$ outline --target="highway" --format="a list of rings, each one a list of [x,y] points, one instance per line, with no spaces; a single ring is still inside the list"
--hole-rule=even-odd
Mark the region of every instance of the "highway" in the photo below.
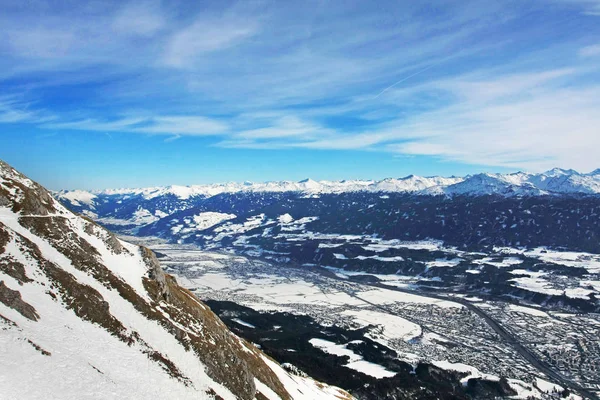
[[[416,290],[406,289],[374,282],[356,282],[342,278],[321,267],[316,266],[309,269],[319,274],[346,283],[357,283],[361,285],[373,287],[426,297],[439,300],[455,302],[464,306],[484,320],[491,329],[499,335],[502,340],[514,348],[515,351],[519,354],[533,366],[552,380],[564,387],[576,392],[585,399],[594,400],[600,400],[597,394],[588,389],[583,387],[578,383],[564,376],[557,371],[550,365],[542,360],[535,354],[526,347],[520,343],[519,339],[506,330],[499,322],[473,303],[462,298],[446,295]],[[375,307],[390,313],[391,311],[380,305],[370,303]],[[365,301],[361,297],[360,300]],[[350,292],[349,295],[353,296]]]
[[[480,317],[507,343],[513,347],[516,351],[534,367],[562,386],[576,392],[586,399],[595,400],[600,400],[598,395],[586,388],[582,387],[579,383],[565,377],[555,370],[526,347],[520,343],[520,341],[503,327],[500,323],[480,308],[471,302],[457,297],[449,296],[414,290],[410,290],[387,285],[380,283],[361,283],[359,284],[416,295],[446,301],[450,301],[461,304]],[[335,276],[334,278],[347,283],[349,281]],[[328,273],[327,277],[332,277]]]

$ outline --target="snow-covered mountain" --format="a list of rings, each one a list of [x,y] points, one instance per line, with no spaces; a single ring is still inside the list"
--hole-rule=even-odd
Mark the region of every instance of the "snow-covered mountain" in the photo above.
[[[67,210],[43,188],[0,161],[0,355],[0,397],[14,399],[150,399],[330,399],[350,398],[347,393],[304,377],[290,374],[254,346],[231,333],[209,308],[188,291],[178,286],[173,277],[165,275],[152,251],[122,241],[100,226]],[[73,201],[88,204],[95,198],[78,193],[70,196]]]
[[[510,198],[515,197],[579,195],[600,195],[600,169],[587,174],[555,168],[544,173],[534,174],[520,172],[508,174],[495,174],[485,173],[461,177],[423,177],[412,175],[402,178],[389,178],[377,181],[370,180],[318,181],[308,179],[297,182],[288,181],[259,183],[233,183],[187,186],[174,186],[134,189],[113,189],[98,191],[66,190],[54,193],[55,197],[73,211],[87,216],[107,227],[121,231],[154,223],[168,216],[187,210],[195,209],[199,212],[215,212],[239,215],[239,207],[246,208],[253,204],[257,208],[291,197],[318,198],[323,195],[336,195],[357,193],[406,194],[421,196],[481,196],[492,195]],[[215,199],[210,206],[205,203]]]
[[[184,201],[194,197],[210,197],[223,193],[254,192],[290,192],[323,193],[343,193],[356,191],[431,194],[461,194],[484,195],[491,194],[514,195],[543,195],[551,193],[576,193],[595,194],[600,193],[600,168],[586,175],[573,170],[565,170],[556,168],[543,173],[535,174],[520,172],[508,174],[492,174],[488,173],[471,175],[464,177],[423,177],[412,175],[402,178],[387,178],[379,181],[367,180],[317,181],[306,179],[298,182],[288,181],[257,183],[250,182],[184,186],[174,186],[131,189],[112,189],[97,191],[66,190],[55,193],[59,199],[75,205],[94,204],[99,198],[113,196],[123,198],[139,197],[149,200],[165,196],[172,196]]]
[[[67,201],[75,205],[90,204],[100,197],[112,196],[125,197],[140,197],[149,200],[164,196],[173,196],[181,200],[187,200],[194,197],[211,197],[223,193],[252,192],[296,192],[319,193],[336,193],[356,191],[415,192],[434,186],[454,184],[463,180],[461,178],[421,177],[411,175],[401,179],[390,178],[379,181],[361,180],[327,181],[316,181],[309,179],[296,182],[290,181],[255,183],[248,182],[184,186],[173,186],[130,189],[112,189],[97,191],[68,190],[57,192],[57,196],[63,201]]]
[[[540,189],[530,182],[527,175],[523,174],[512,174],[508,175],[490,174],[483,173],[467,177],[462,181],[454,184],[444,186],[434,186],[423,190],[421,194],[444,195],[469,195],[473,196],[492,195],[498,195],[507,197],[520,196],[537,196],[550,194],[549,192]]]

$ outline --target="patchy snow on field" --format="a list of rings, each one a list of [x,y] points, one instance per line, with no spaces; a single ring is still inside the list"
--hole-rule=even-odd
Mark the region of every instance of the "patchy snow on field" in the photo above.
[[[412,284],[418,280],[427,280],[424,278],[417,278],[413,276],[400,275],[394,274],[375,274],[363,271],[355,271],[342,269],[329,266],[322,267],[334,273],[338,277],[344,279],[348,279],[353,276],[362,276],[367,275],[372,276],[380,280],[386,285],[402,288],[409,288]]]
[[[292,223],[291,222],[295,219],[288,213],[281,215],[278,218],[279,223],[286,224]]]
[[[521,264],[523,261],[517,257],[504,257],[501,261],[497,261],[494,257],[483,257],[485,258],[473,260],[472,263],[481,265],[486,264],[496,266],[497,268],[512,267],[510,266]]]
[[[566,288],[565,291],[565,295],[568,297],[573,298],[577,298],[589,300],[590,299],[589,295],[594,293],[594,291],[579,287],[577,288]]]
[[[598,280],[583,280],[579,282],[582,287],[589,287],[593,288],[596,292],[600,292],[600,281]]]
[[[533,292],[559,296],[563,294],[563,290],[555,289],[551,287],[549,282],[545,280],[540,278],[528,277],[521,277],[509,280],[512,286],[527,290]]]
[[[513,312],[517,312],[526,314],[534,316],[550,318],[550,316],[545,312],[534,308],[521,306],[512,304],[510,304],[507,308]]]
[[[426,344],[439,346],[439,343],[452,343],[452,342],[444,337],[432,332],[423,332],[423,333],[420,339],[421,343]]]
[[[428,268],[437,267],[454,267],[458,265],[462,260],[463,259],[457,258],[449,259],[443,258],[445,259],[437,259],[433,261],[427,262],[425,263]]]
[[[233,219],[237,217],[235,214],[222,213],[218,212],[203,212],[193,216],[193,220],[195,224],[191,226],[197,230],[203,230],[207,229],[224,221]]]
[[[510,274],[517,275],[526,275],[533,278],[540,278],[540,277],[548,275],[548,273],[547,272],[533,271],[522,269],[516,269],[509,271]]]
[[[167,215],[167,214],[157,210],[153,215],[149,210],[139,207],[132,215],[131,219],[123,219],[110,217],[98,218],[96,221],[104,225],[128,226],[129,225],[141,226],[145,225],[150,224],[157,221]]]
[[[247,322],[237,318],[234,318],[231,320],[241,325],[249,328],[253,329],[257,328],[255,326]]]
[[[336,248],[341,246],[345,243],[319,243],[318,248]]]
[[[353,322],[357,323],[363,326],[375,325],[379,328],[370,330],[367,336],[376,341],[390,348],[389,339],[399,339],[408,341],[420,335],[422,331],[420,326],[403,318],[385,313],[368,310],[347,310],[341,313],[352,317]]]
[[[357,305],[364,304],[360,300],[350,296],[346,293],[335,290],[328,290],[306,281],[296,281],[292,282],[282,279],[274,279],[270,280],[258,280],[254,285],[250,279],[250,284],[246,285],[242,284],[246,293],[258,296],[270,302],[283,305],[294,304],[313,304],[328,307],[332,307],[348,305]]]
[[[404,258],[400,256],[387,257],[377,256],[358,256],[354,259],[362,260],[366,260],[371,259],[383,262],[397,262],[404,261]]]
[[[219,241],[224,238],[231,235],[238,234],[242,234],[249,231],[259,227],[265,222],[265,214],[260,214],[258,215],[252,216],[246,219],[246,221],[242,223],[233,223],[229,222],[222,225],[214,229],[217,234],[214,239],[214,241]]]
[[[538,377],[535,380],[535,386],[542,392],[549,394],[554,394],[563,392],[564,388],[562,386],[550,382]],[[583,399],[579,396],[572,393],[565,397],[560,396],[562,399],[569,400],[581,400]]]
[[[89,192],[80,190],[71,190],[73,191],[68,191],[59,195],[60,199],[65,199],[75,206],[80,206],[83,204],[90,206],[92,208],[94,208],[93,204],[97,196]]]
[[[241,283],[241,281],[233,278],[227,274],[223,273],[215,273],[214,272],[203,274],[200,278],[194,279],[179,275],[177,277],[178,283],[184,287],[191,289],[198,290],[206,289],[211,290],[235,290]]]
[[[193,289],[199,293],[210,291],[233,292],[239,295],[244,294],[256,300],[244,304],[254,308],[255,302],[260,303],[264,306],[270,304],[269,309],[280,309],[287,305],[297,304],[316,305],[326,307],[336,307],[348,305],[364,305],[362,301],[340,291],[323,289],[313,283],[300,280],[291,281],[287,278],[274,275],[256,276],[244,279],[237,279],[225,273],[208,272],[197,278],[193,279],[178,274],[177,280],[182,286]]]
[[[397,262],[404,261],[404,258],[400,256],[389,257],[375,256],[362,256],[360,255],[358,256],[350,259],[360,260],[362,261],[367,260],[375,260],[383,262]],[[333,255],[336,259],[347,260],[349,259],[343,254],[337,253],[333,253]]]
[[[371,251],[380,252],[395,248],[402,248],[416,250],[427,250],[431,251],[448,250],[451,248],[444,248],[443,242],[434,240],[413,241],[407,242],[394,239],[392,240],[386,240],[374,238],[370,239],[374,242],[362,247],[364,250]]]
[[[508,382],[511,388],[517,392],[517,395],[513,398],[522,399],[538,399],[542,398],[542,394],[531,384],[515,379],[508,379]]]
[[[208,257],[222,267],[208,267],[203,271],[197,269],[200,265],[193,262],[194,253],[190,250],[183,250],[183,254],[189,253],[189,259],[171,251],[156,249],[166,255],[164,264],[168,267],[172,265],[188,277],[177,280],[203,298],[232,301],[259,311],[286,311],[298,315],[308,315],[324,325],[337,323],[355,330],[370,326],[364,336],[396,351],[398,358],[414,364],[424,360],[450,360],[438,362],[449,369],[464,371],[467,376],[464,382],[471,377],[496,378],[501,375],[492,367],[488,368],[481,364],[472,364],[466,359],[452,355],[451,350],[460,342],[453,342],[454,336],[446,332],[442,335],[420,327],[422,322],[418,319],[413,320],[410,314],[394,314],[393,310],[425,309],[434,314],[455,313],[465,306],[448,299],[440,299],[379,287],[369,286],[350,281],[337,280],[301,268],[297,269],[284,268],[278,265],[269,266],[259,261],[237,256],[236,263],[226,258],[235,256],[197,252],[194,257]],[[476,301],[479,307],[506,313],[520,313],[538,317],[536,324],[557,324],[562,322],[535,308],[513,305],[499,308],[479,298],[462,296],[464,300]],[[340,277],[347,278],[359,275],[368,275],[378,278],[384,284],[410,287],[416,277],[377,274],[326,267],[330,271]],[[540,290],[553,289],[552,282],[545,281],[552,274],[518,269],[514,271],[512,285],[537,284]],[[352,359],[345,366],[374,376],[381,367],[346,353]],[[521,394],[515,398],[526,398],[525,393],[540,399],[542,395],[533,385],[514,380],[509,384]],[[347,343],[325,345],[321,342],[324,352],[351,352],[352,347]],[[342,241],[353,241],[337,237],[324,245],[336,246]],[[426,355],[417,350],[422,348],[432,349],[437,356]],[[449,261],[465,257],[456,253],[440,260]],[[491,262],[506,263],[507,256],[492,258]],[[186,262],[190,269],[186,269],[185,263],[177,267],[179,260]],[[297,235],[289,234],[288,239],[305,235],[301,233]],[[337,251],[338,258],[346,257],[342,251]],[[233,322],[243,325],[248,322],[241,320]],[[213,254],[224,259],[211,258]],[[479,272],[476,266],[473,270]]]
[[[528,257],[536,258],[542,261],[552,263],[573,267],[585,268],[589,273],[600,273],[600,255],[582,252],[562,251],[552,250],[545,247],[540,247],[529,250],[501,247],[497,247],[493,249],[501,253],[512,254],[522,254]]]
[[[480,378],[492,381],[498,381],[501,379],[494,375],[482,373],[476,368],[465,364],[459,363],[453,363],[446,361],[432,361],[432,364],[442,369],[454,371],[467,374],[467,375],[460,380],[463,385],[466,385],[469,379],[474,378]]]
[[[357,297],[374,304],[380,305],[398,303],[406,303],[429,304],[444,308],[453,308],[451,307],[461,308],[465,307],[460,304],[449,301],[436,299],[393,290],[379,289],[375,289],[357,293]]]
[[[378,379],[395,376],[397,374],[386,369],[380,365],[365,361],[362,356],[355,353],[351,350],[347,348],[347,345],[341,345],[326,340],[314,338],[308,341],[315,347],[327,353],[341,357],[349,357],[349,362],[344,366],[374,377]]]

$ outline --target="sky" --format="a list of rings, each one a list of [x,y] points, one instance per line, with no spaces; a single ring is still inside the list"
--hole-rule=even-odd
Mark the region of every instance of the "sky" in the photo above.
[[[462,175],[480,172],[543,171],[557,166],[587,172],[600,166],[600,0],[567,0],[311,1],[71,1],[0,1],[0,158],[52,189],[91,189],[198,184],[234,181],[377,179],[410,175]]]

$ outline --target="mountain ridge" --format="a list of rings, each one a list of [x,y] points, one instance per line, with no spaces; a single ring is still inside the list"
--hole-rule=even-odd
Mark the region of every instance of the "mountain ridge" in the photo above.
[[[238,183],[234,182],[185,186],[175,185],[140,188],[126,188],[85,191],[81,190],[62,190],[54,193],[61,200],[78,203],[89,203],[99,196],[141,196],[147,200],[166,195],[172,195],[181,200],[186,200],[197,196],[210,197],[223,193],[252,192],[305,192],[310,194],[329,193],[342,193],[358,191],[409,193],[427,195],[484,195],[491,194],[489,185],[460,185],[466,182],[472,182],[476,179],[491,181],[499,188],[492,193],[508,196],[532,196],[573,193],[600,194],[600,168],[589,173],[580,173],[574,170],[555,168],[545,172],[536,174],[519,172],[505,174],[495,173],[480,173],[460,177],[424,176],[410,175],[400,178],[386,178],[379,180],[364,180],[316,181],[309,178],[297,182],[291,181],[272,181],[259,183],[247,182]]]
[[[252,399],[256,398],[309,399],[313,396],[336,399],[350,397],[347,393],[305,378],[290,375],[253,345],[235,336],[209,308],[162,270],[154,254],[148,249],[124,242],[89,219],[75,215],[62,206],[42,187],[0,160],[0,348],[3,354],[1,390],[12,398],[56,398],[69,399],[94,398],[94,393],[105,398],[147,398]]]

